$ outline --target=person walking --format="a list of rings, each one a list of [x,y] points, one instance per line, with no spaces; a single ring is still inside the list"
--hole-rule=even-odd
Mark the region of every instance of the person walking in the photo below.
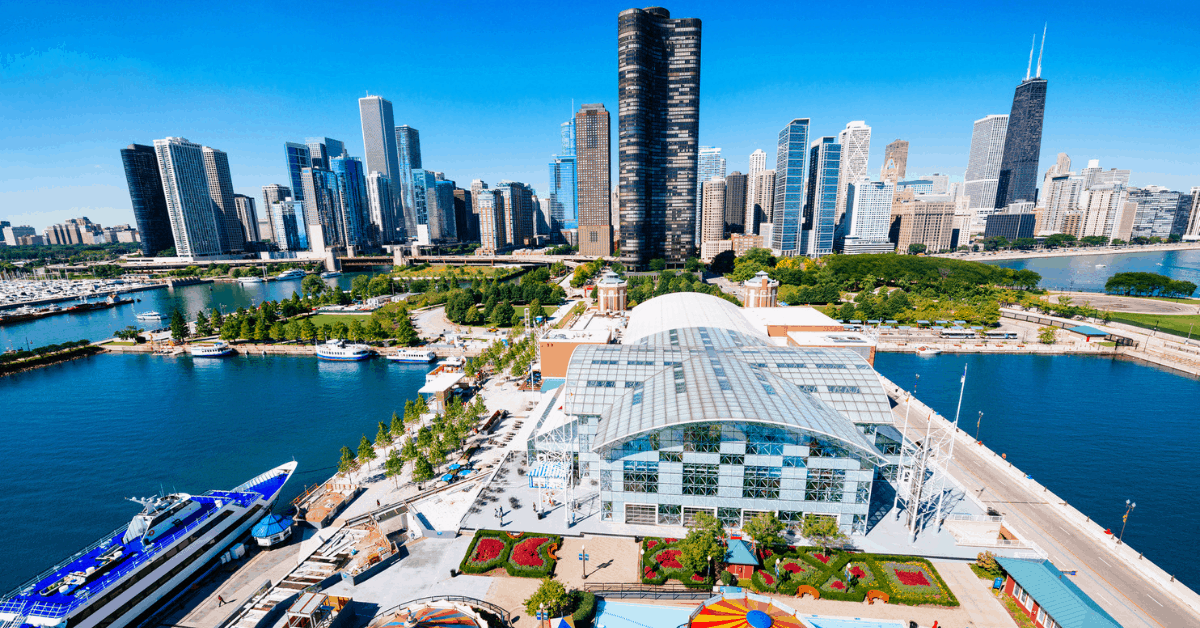
[[[218,602],[218,607],[219,607],[223,606],[226,602],[220,594],[217,598]]]

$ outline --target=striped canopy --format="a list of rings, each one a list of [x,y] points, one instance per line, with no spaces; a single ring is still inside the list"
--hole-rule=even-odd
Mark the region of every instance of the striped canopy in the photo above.
[[[804,624],[793,615],[772,604],[764,598],[758,599],[730,597],[725,597],[714,602],[708,603],[691,619],[689,628],[804,628]]]

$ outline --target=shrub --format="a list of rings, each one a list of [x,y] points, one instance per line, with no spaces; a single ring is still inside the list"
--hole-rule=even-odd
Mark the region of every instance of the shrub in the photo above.
[[[479,530],[461,561],[459,570],[466,574],[482,574],[504,565],[508,559],[511,552],[512,542],[504,532],[489,530]]]
[[[561,537],[553,535],[527,537],[511,541],[511,550],[508,560],[503,564],[506,571],[510,576],[543,578],[552,574],[556,563],[555,559],[551,557],[550,552],[551,546],[561,546]]]
[[[575,591],[573,594],[574,610],[572,614],[575,628],[583,628],[591,623],[596,611],[596,599],[594,594],[584,591]]]
[[[721,572],[720,577],[722,583],[726,586],[736,586],[737,582],[737,578],[729,571],[726,570]]]

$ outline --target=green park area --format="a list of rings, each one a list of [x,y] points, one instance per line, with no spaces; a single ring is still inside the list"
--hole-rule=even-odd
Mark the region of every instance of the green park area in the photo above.
[[[1114,312],[1110,314],[1112,322],[1118,322],[1171,334],[1187,338],[1200,336],[1200,315],[1170,315],[1119,313]]]
[[[357,315],[359,314],[317,314],[310,317],[310,319],[315,326],[319,327],[323,325],[332,325],[337,323],[341,323],[348,325],[353,321],[357,320],[360,324],[365,324],[371,316],[367,314]]]

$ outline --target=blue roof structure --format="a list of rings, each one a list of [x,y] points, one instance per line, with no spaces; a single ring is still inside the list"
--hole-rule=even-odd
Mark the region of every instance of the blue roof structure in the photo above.
[[[252,529],[251,534],[256,538],[268,538],[284,531],[292,526],[293,522],[292,518],[274,514],[263,517]]]
[[[1091,326],[1075,326],[1077,327],[1068,328],[1068,331],[1091,337],[1104,337],[1109,335],[1108,333]]]
[[[1120,628],[1119,623],[1106,612],[1048,560],[1036,561],[1003,557],[995,557],[1001,567],[1063,628]]]
[[[728,542],[725,558],[727,564],[758,566],[759,562],[751,550],[749,545],[746,541],[738,539],[733,539]]]

